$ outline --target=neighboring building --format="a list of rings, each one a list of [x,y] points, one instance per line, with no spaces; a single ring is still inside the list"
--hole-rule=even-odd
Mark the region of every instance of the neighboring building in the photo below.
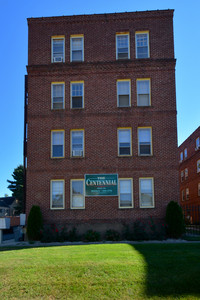
[[[173,30],[173,10],[89,15],[37,18],[28,18],[29,35],[28,60],[25,99],[25,155],[24,159],[26,170],[26,213],[28,214],[33,205],[40,205],[45,224],[65,224],[69,226],[78,226],[80,230],[92,227],[101,230],[109,227],[119,229],[123,223],[132,223],[139,219],[146,219],[151,216],[158,219],[164,219],[167,203],[172,200],[178,201],[179,195],[177,149],[176,99],[175,94],[175,68]]]
[[[9,216],[14,216],[15,214],[15,207],[17,206],[18,200],[13,197],[4,197],[0,198],[0,217]]]
[[[179,171],[180,193],[181,204],[185,209],[187,205],[187,215],[192,217],[191,222],[195,221],[198,215],[200,216],[200,161],[200,126],[179,146]],[[193,214],[192,212],[193,209]],[[196,218],[195,216],[196,213]]]

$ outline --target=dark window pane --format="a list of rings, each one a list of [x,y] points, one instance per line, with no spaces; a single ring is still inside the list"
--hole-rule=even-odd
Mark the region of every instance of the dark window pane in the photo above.
[[[82,97],[72,97],[72,108],[82,108]]]
[[[118,154],[123,155],[130,155],[130,147],[120,147],[119,151],[120,150],[119,152],[121,152]]]
[[[151,148],[150,144],[146,144],[140,143],[140,154],[149,155],[151,154]]]
[[[53,157],[63,157],[63,145],[53,145]]]
[[[119,107],[129,107],[130,106],[129,101],[129,95],[119,95]]]

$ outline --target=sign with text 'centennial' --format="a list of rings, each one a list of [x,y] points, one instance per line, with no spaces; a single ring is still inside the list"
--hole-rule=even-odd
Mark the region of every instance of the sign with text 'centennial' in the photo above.
[[[118,175],[116,174],[86,174],[85,177],[85,196],[117,196],[118,194]]]

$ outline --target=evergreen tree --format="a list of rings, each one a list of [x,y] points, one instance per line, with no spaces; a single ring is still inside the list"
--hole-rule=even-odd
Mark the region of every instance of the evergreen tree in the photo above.
[[[18,202],[15,208],[16,212],[15,214],[18,215],[24,212],[24,169],[22,165],[19,165],[18,167],[14,169],[12,176],[14,180],[13,181],[9,180],[6,181],[9,183],[8,190],[9,188],[12,192],[12,196],[16,198],[18,201]]]

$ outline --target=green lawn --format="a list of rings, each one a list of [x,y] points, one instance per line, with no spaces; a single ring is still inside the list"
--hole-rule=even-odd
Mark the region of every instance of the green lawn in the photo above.
[[[45,247],[17,249],[15,248],[0,248],[0,299],[103,299],[200,299],[200,244],[192,244],[106,244],[74,246]]]

